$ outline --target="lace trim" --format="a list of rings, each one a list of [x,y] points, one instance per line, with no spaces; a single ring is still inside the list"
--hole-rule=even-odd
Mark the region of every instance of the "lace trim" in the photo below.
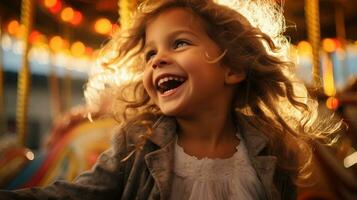
[[[183,148],[177,144],[177,137],[175,144],[175,166],[174,171],[177,176],[197,179],[202,180],[213,180],[224,179],[235,174],[244,172],[251,171],[251,167],[247,155],[247,151],[243,141],[239,135],[236,136],[240,139],[240,144],[236,147],[237,151],[233,155],[232,157],[224,159],[218,158],[211,159],[206,157],[199,160],[197,157],[189,155],[185,153]]]

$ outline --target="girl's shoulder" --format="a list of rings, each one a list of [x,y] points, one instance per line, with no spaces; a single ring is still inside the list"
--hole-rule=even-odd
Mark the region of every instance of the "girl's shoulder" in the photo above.
[[[141,142],[145,138],[146,140],[153,131],[155,124],[163,117],[156,115],[143,114],[136,117],[126,121],[118,125],[114,128],[113,129],[112,145],[116,148],[125,146],[127,148],[131,148]]]

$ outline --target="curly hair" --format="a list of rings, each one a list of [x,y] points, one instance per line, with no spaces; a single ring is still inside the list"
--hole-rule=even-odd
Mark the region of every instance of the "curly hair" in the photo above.
[[[101,65],[105,68],[115,70],[126,68],[136,75],[132,80],[116,86],[111,90],[117,98],[114,103],[114,112],[118,120],[123,123],[143,123],[150,127],[156,117],[161,115],[159,108],[152,102],[143,85],[140,75],[144,67],[142,52],[145,42],[146,27],[149,21],[162,12],[171,8],[183,8],[202,19],[204,28],[208,36],[226,53],[219,62],[238,72],[245,72],[247,78],[236,86],[234,101],[232,112],[246,116],[249,123],[266,135],[269,139],[270,154],[277,156],[280,167],[291,171],[294,181],[307,179],[311,171],[312,149],[311,140],[322,140],[326,143],[333,143],[336,138],[330,137],[340,126],[342,122],[331,122],[332,117],[321,117],[318,112],[318,102],[310,97],[305,86],[293,76],[295,64],[288,59],[285,52],[288,42],[282,35],[284,24],[279,24],[280,28],[276,35],[272,36],[262,31],[259,25],[253,26],[253,22],[239,12],[227,6],[221,5],[211,0],[168,0],[166,1],[147,1],[139,6],[132,19],[131,27],[117,33],[107,45],[103,48],[102,61]],[[265,6],[262,2],[271,7],[271,16],[279,16],[282,22],[282,11],[268,1],[258,1],[261,7]],[[142,137],[141,143],[136,145],[137,149],[142,148],[152,131],[148,131]],[[248,4],[254,1],[244,1]],[[87,90],[91,89],[87,85]]]

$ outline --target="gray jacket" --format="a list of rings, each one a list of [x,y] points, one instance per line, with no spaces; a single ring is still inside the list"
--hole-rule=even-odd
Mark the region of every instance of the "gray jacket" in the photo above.
[[[114,138],[112,147],[103,153],[99,158],[92,170],[84,173],[77,177],[73,182],[57,181],[45,188],[30,188],[12,191],[0,191],[0,199],[28,200],[35,199],[61,199],[65,200],[86,199],[98,199],[113,200],[126,199],[131,200],[138,199],[168,199],[170,195],[174,152],[174,140],[176,132],[176,122],[173,118],[165,117],[160,117],[154,125],[152,135],[148,140],[142,150],[134,153],[129,159],[124,162],[121,161],[133,150],[133,144],[135,144],[138,136],[144,131],[144,127],[136,126],[129,126],[119,131]],[[266,150],[268,138],[247,123],[243,121],[240,125],[242,135],[247,147],[248,155],[257,174],[264,187],[266,195],[266,199],[296,199],[296,187],[293,185],[288,173],[283,170],[276,170],[277,157],[266,154]]]

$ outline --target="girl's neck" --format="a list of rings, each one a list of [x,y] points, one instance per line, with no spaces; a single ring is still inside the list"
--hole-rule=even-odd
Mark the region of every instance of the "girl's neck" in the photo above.
[[[208,115],[200,115],[200,117],[191,118],[187,119],[177,118],[179,126],[179,143],[184,144],[190,145],[194,144],[203,147],[212,151],[222,144],[228,143],[236,138],[236,128],[233,122],[233,118],[231,114],[227,112],[227,113],[216,114],[216,115],[212,113]]]

